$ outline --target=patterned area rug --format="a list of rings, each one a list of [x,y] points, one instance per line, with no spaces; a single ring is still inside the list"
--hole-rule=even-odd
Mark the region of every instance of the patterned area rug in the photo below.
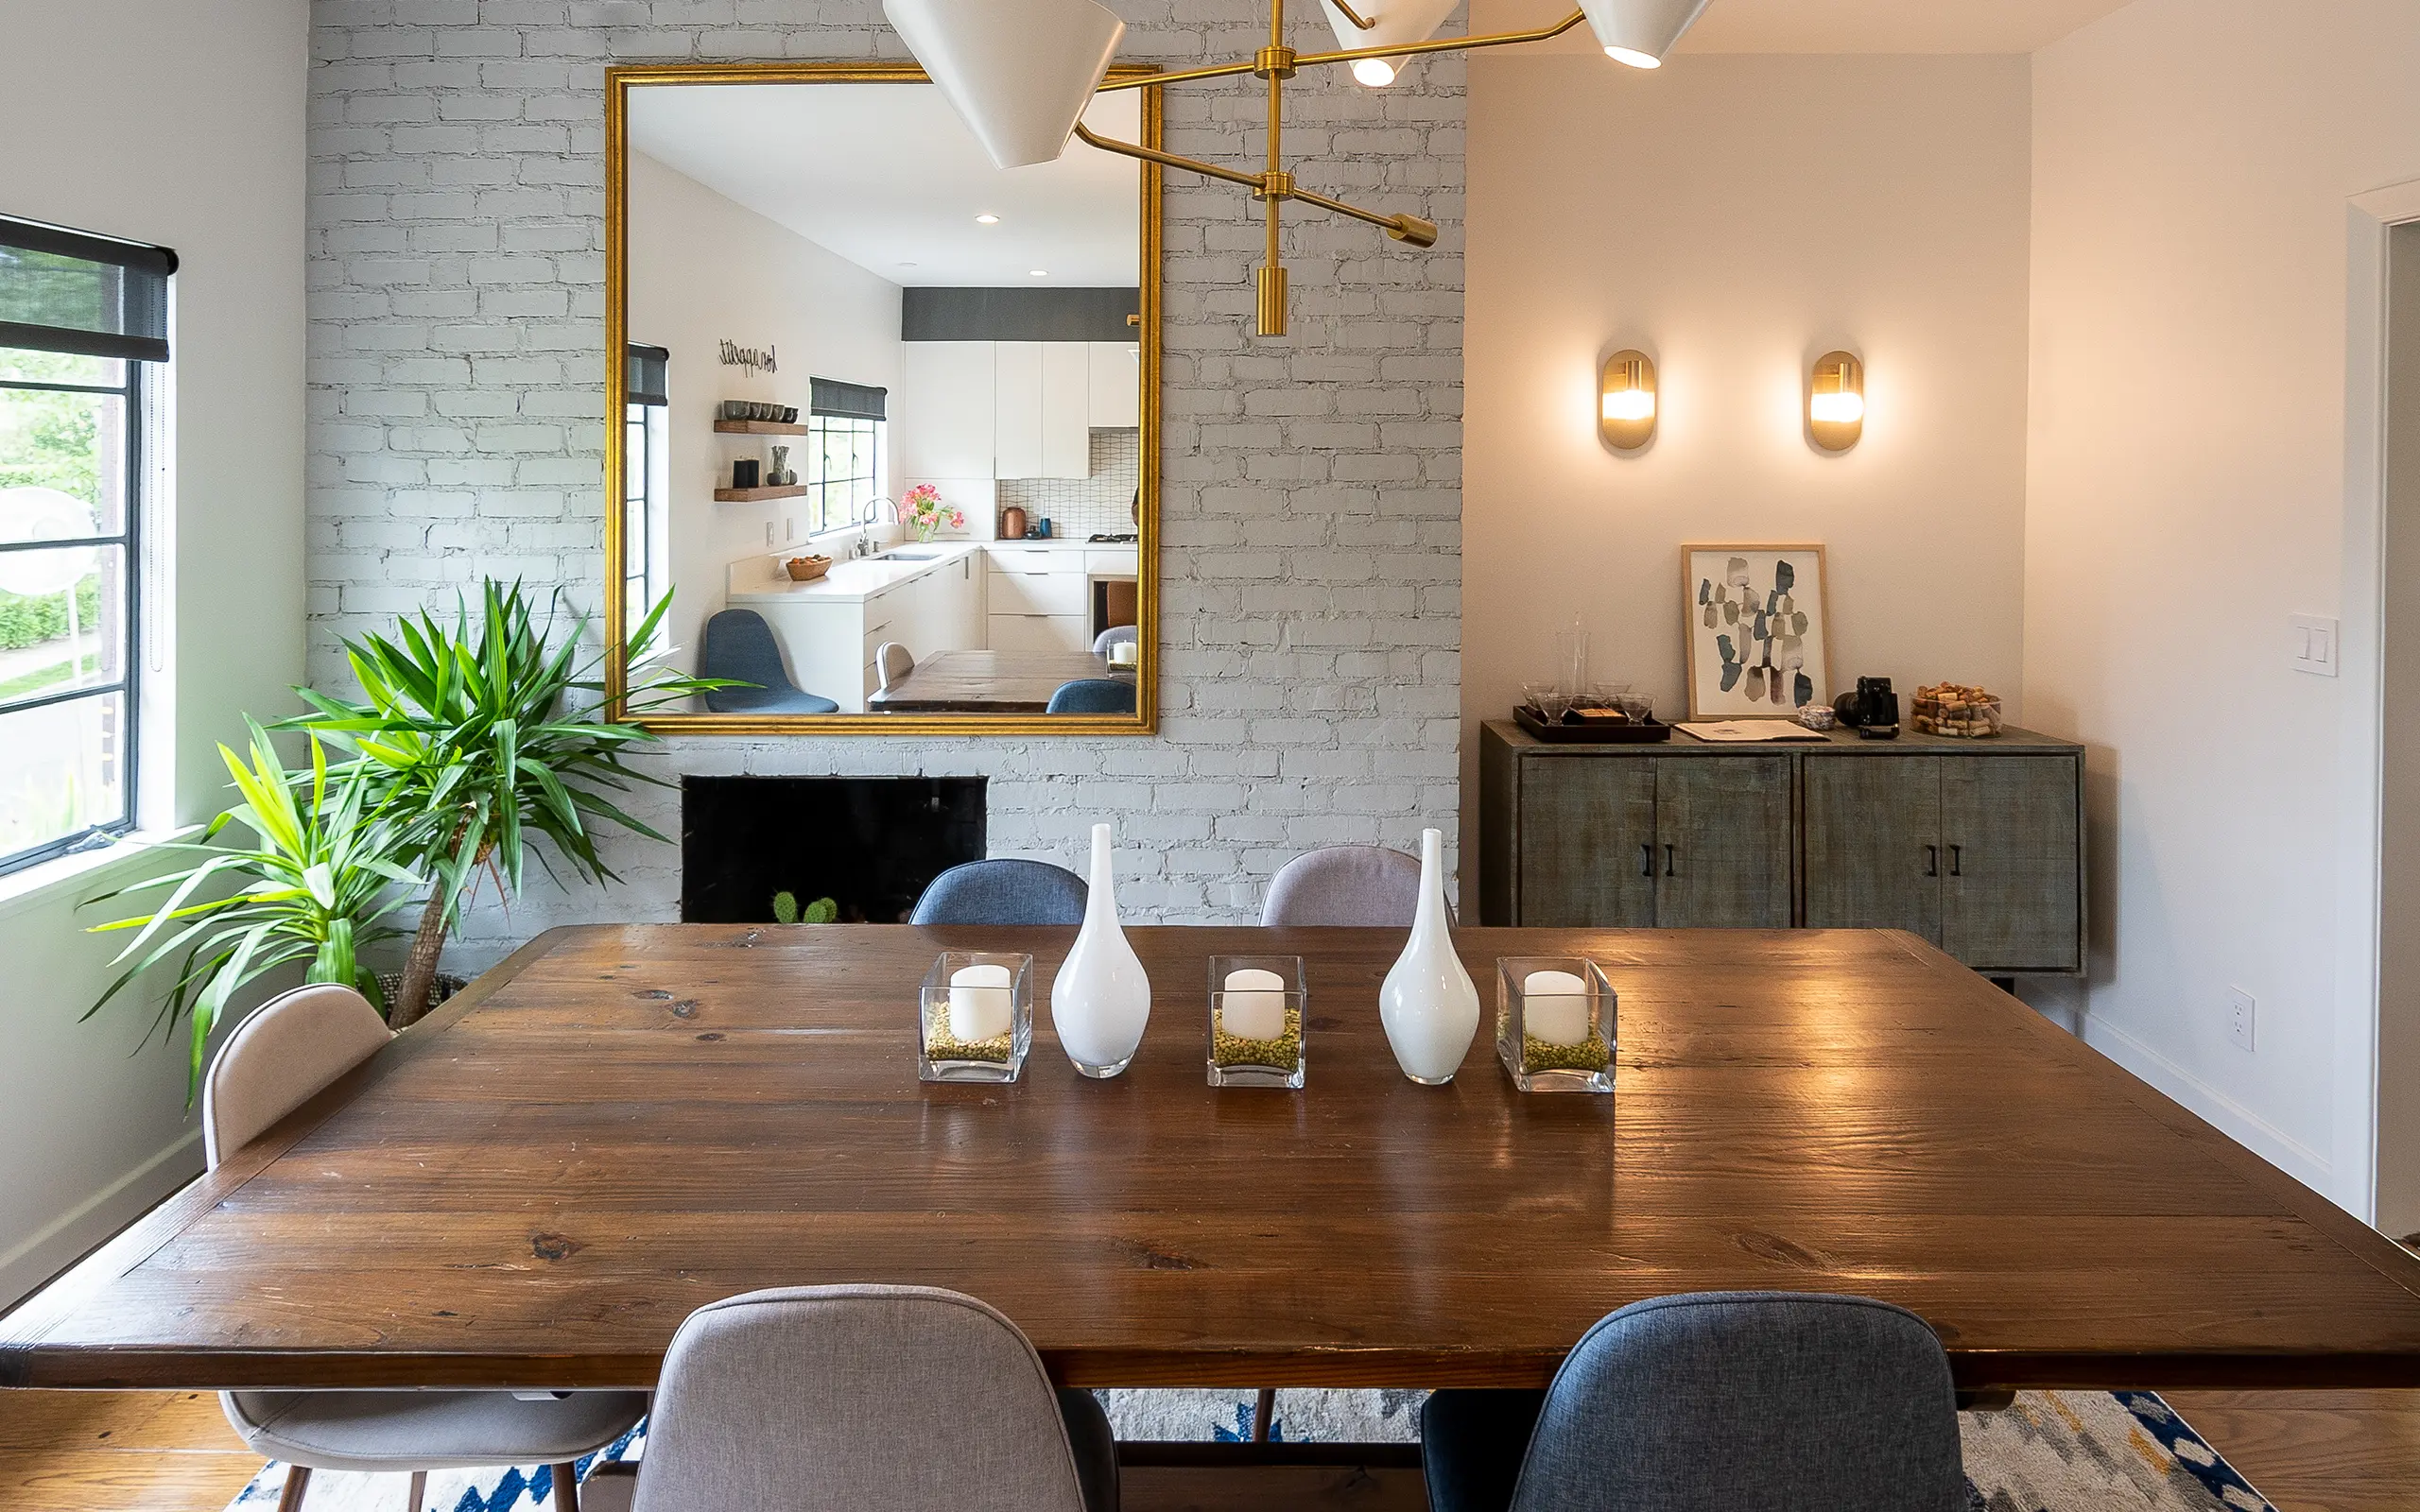
[[[1971,1512],[2274,1512],[2273,1508],[2154,1393],[2023,1393],[2008,1411],[1962,1414],[1961,1424]],[[1289,1442],[1416,1442],[1421,1391],[1281,1390],[1271,1436]],[[1250,1392],[1158,1390],[1100,1392],[1119,1437],[1124,1440],[1235,1441],[1250,1437],[1253,1396]],[[432,1473],[424,1512],[537,1512],[550,1504],[551,1473],[542,1467]],[[313,1478],[307,1512],[395,1512],[408,1490],[406,1476],[321,1472]],[[230,1505],[228,1512],[263,1512],[277,1505],[285,1468],[272,1463]],[[641,1457],[645,1426],[579,1466],[583,1479],[595,1465]]]

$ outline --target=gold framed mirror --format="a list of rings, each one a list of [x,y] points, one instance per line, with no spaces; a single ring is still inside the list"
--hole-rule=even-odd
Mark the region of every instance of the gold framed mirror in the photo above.
[[[1157,719],[1161,168],[1075,144],[1058,163],[1000,171],[916,66],[857,63],[740,63],[619,67],[607,71],[606,627],[620,647],[668,593],[671,602],[648,644],[609,665],[607,697],[615,713],[658,732],[705,734],[1146,734]],[[1129,89],[1098,95],[1085,122],[1102,134],[1159,146],[1159,91]],[[730,683],[668,710],[632,706],[655,668]]]

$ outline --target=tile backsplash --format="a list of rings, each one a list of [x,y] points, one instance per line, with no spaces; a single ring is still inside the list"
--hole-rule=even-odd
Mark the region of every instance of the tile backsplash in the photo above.
[[[1139,430],[1131,428],[1091,430],[1089,478],[1001,479],[997,485],[997,507],[1002,511],[1012,506],[1024,508],[1029,522],[1051,518],[1055,537],[1080,541],[1095,533],[1122,534],[1136,530],[1131,510],[1139,483]]]

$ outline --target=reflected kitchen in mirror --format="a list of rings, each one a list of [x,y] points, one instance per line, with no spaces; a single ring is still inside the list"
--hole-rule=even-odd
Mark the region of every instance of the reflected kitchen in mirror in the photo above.
[[[750,65],[620,69],[609,76],[609,362],[625,419],[609,449],[609,610],[616,627],[634,627],[668,593],[672,602],[646,659],[730,685],[648,725],[664,730],[919,732],[929,730],[1148,732],[1155,723],[1156,604],[1158,169],[1077,145],[1056,163],[999,170],[938,92],[910,67]],[[1157,145],[1156,92],[1103,94],[1085,117],[1103,135]]]

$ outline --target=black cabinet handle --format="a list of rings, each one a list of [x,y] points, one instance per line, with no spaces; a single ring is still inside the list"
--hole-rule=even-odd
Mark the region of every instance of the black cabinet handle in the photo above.
[[[1642,869],[1642,876],[1650,878],[1654,877],[1654,846],[1651,843],[1644,843],[1642,847],[1643,857]]]
[[[1928,844],[1925,848],[1927,859],[1925,873],[1926,877],[1936,877],[1940,876],[1939,864],[1939,846]]]
[[[1962,846],[1953,844],[1950,848],[1951,862],[1950,876],[1955,877],[1962,877]]]
[[[1675,867],[1675,847],[1668,843],[1664,846],[1666,857],[1666,863],[1665,875],[1668,877],[1676,875]]]

